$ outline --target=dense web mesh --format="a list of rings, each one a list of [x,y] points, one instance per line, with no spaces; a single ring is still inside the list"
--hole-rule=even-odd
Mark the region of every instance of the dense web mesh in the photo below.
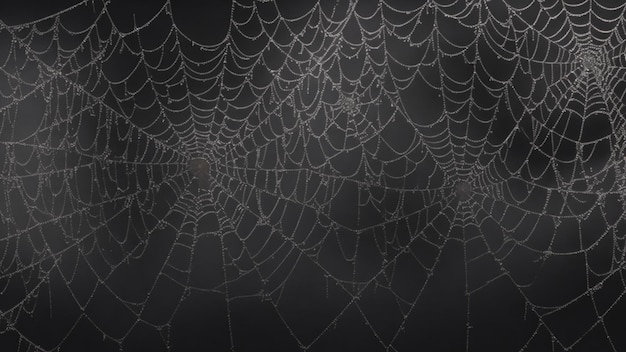
[[[626,350],[625,239],[624,41],[626,37],[625,5],[618,1],[567,0],[287,1],[208,1],[203,5],[161,0],[135,6],[132,1],[86,0],[29,21],[0,21],[0,345],[8,351],[189,350],[202,345],[210,350],[257,351],[412,351],[416,350],[503,351]]]

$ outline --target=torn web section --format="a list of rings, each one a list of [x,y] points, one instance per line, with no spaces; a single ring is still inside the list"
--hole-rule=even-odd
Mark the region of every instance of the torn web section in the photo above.
[[[208,189],[209,185],[209,179],[210,167],[209,163],[206,159],[200,158],[194,158],[189,161],[188,168],[189,172],[198,180],[199,186],[202,189]]]

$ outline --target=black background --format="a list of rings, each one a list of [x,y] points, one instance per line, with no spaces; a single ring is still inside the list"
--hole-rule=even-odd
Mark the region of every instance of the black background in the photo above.
[[[298,56],[296,47],[287,45],[296,63],[266,47],[269,35],[253,40],[237,34],[231,22],[244,22],[246,14],[295,19],[317,8],[341,23],[351,6],[349,1],[313,1],[239,2],[219,1],[171,1],[163,17],[164,1],[111,1],[97,27],[116,42],[122,32],[129,47],[165,53],[163,62],[178,55],[160,46],[174,24],[185,37],[176,48],[196,62],[212,57],[197,48],[218,46],[226,36],[241,53],[263,53],[265,63],[249,69],[244,61],[210,61],[199,70],[211,78],[223,71],[225,87],[245,85],[238,73],[254,72],[251,82],[260,86],[274,78],[301,95],[299,100],[277,90],[273,104],[270,93],[239,95],[201,80],[185,89],[221,98],[211,101],[181,102],[182,112],[169,99],[184,96],[187,90],[170,86],[155,72],[152,94],[124,93],[122,86],[140,87],[148,77],[132,70],[139,56],[114,46],[103,51],[107,59],[91,61],[94,53],[77,54],[78,75],[66,64],[55,88],[33,84],[44,69],[24,64],[32,59],[7,59],[3,66],[3,95],[13,73],[21,71],[25,86],[51,94],[53,107],[72,93],[85,99],[69,104],[68,112],[93,103],[96,111],[60,117],[61,125],[44,113],[46,104],[41,96],[15,103],[3,102],[3,119],[18,105],[15,123],[2,126],[3,226],[0,238],[3,248],[0,344],[1,350],[123,351],[300,351],[485,351],[625,350],[624,329],[623,224],[621,189],[623,88],[614,43],[590,47],[605,60],[597,73],[584,72],[577,54],[591,46],[583,40],[568,42],[573,33],[546,40],[566,22],[561,18],[530,30],[529,46],[509,61],[502,59],[512,42],[498,48],[494,27],[484,26],[481,40],[474,28],[442,15],[466,2],[428,10],[417,27],[401,26],[404,16],[398,9],[416,10],[421,5],[410,1],[387,1],[384,17],[416,41],[433,31],[459,44],[463,50],[439,42],[437,48],[458,54],[433,58],[433,50],[414,48],[389,34],[371,53],[372,60],[382,53],[410,66],[377,62],[372,67],[387,67],[378,88],[371,73],[359,72],[364,56],[349,59],[351,46],[335,49],[336,40],[312,45],[340,53],[323,57],[330,76],[297,89],[288,71],[274,72],[283,63],[296,70],[312,60]],[[73,6],[75,1],[24,2],[0,5],[3,32],[24,38],[14,26],[56,15],[69,28],[86,28],[103,7],[102,1]],[[522,28],[537,17],[538,3],[493,0],[465,18],[468,24],[490,13],[495,21],[516,10],[511,27]],[[369,133],[368,141],[346,138],[346,148],[319,147],[302,142],[314,135],[321,139],[346,135],[351,123]],[[29,164],[34,159],[51,169],[76,168],[66,189],[61,180],[27,181],[28,175],[42,170]],[[212,165],[205,189],[188,169],[190,159],[203,157]],[[78,144],[47,154],[16,146],[16,142],[63,144],[75,137]],[[471,79],[472,91],[454,96],[452,83],[441,89],[442,78]],[[363,35],[353,19],[338,31],[346,42],[358,43]],[[38,51],[43,38],[29,43],[39,63],[55,66],[49,50]],[[63,209],[47,213],[71,215],[51,224],[41,208],[51,201]],[[360,1],[354,12],[364,17],[377,11],[378,2]],[[277,43],[290,43],[286,27],[269,26]],[[357,113],[341,108],[341,95],[357,97]],[[34,201],[10,186],[14,174],[27,194],[39,194]],[[132,112],[128,106],[149,106],[159,93],[162,106]],[[457,110],[450,100],[469,101],[475,105]],[[332,114],[341,128],[322,130]],[[377,206],[361,203],[369,194],[380,200]],[[83,87],[63,93],[68,81]],[[61,189],[60,193],[38,191],[39,186]],[[256,99],[262,102],[259,110],[246,107]],[[104,129],[107,114],[111,115],[113,129]],[[317,188],[328,190],[308,199],[308,194]],[[43,247],[41,260],[28,256]],[[298,108],[308,122],[296,122]],[[341,63],[343,72],[332,68],[333,59]],[[127,195],[145,189],[145,198]],[[334,82],[341,93],[320,82]],[[306,108],[307,99],[323,109]],[[319,33],[318,28],[305,28],[302,33]],[[265,219],[262,204],[273,209]],[[91,67],[105,76],[89,76]],[[243,25],[242,33],[257,33]],[[140,28],[140,45],[134,27]],[[364,172],[365,159],[372,169]]]

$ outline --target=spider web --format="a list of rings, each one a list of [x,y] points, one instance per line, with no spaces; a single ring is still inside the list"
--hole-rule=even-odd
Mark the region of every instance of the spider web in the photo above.
[[[624,268],[624,74],[625,6],[611,1],[332,1],[237,1],[190,8],[169,0],[133,7],[133,2],[87,0],[29,22],[0,22],[0,344],[14,351],[125,350],[186,350],[203,346],[218,350],[332,350],[403,351],[416,349],[534,351],[593,350],[626,350],[623,313],[626,309]]]

